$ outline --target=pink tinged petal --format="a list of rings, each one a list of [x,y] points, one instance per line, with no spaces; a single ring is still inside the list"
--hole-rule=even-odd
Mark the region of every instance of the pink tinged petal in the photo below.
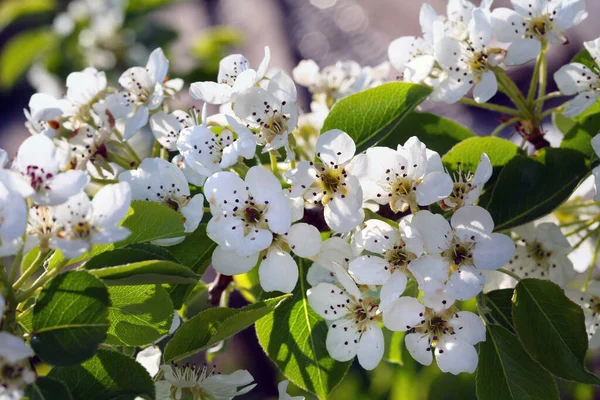
[[[568,102],[567,102],[563,111],[563,115],[566,117],[573,117],[578,115],[582,113],[596,103],[600,96],[600,92],[596,91],[589,91],[578,94],[575,98]]]
[[[337,320],[345,316],[349,312],[346,306],[347,302],[350,301],[349,297],[346,291],[330,283],[319,283],[318,285],[308,290],[307,293],[308,302],[313,310],[322,317],[328,320]]]
[[[86,171],[70,170],[59,174],[47,182],[49,189],[47,197],[39,204],[54,205],[66,202],[68,198],[82,191],[89,182],[90,178]]]
[[[121,223],[127,214],[131,203],[131,190],[129,184],[122,182],[117,184],[107,185],[98,191],[91,202],[93,220],[94,224],[105,226],[115,226]]]
[[[246,184],[250,193],[258,203],[263,203],[268,202],[271,197],[277,196],[281,196],[282,190],[279,180],[268,170],[259,166],[253,166],[248,172],[245,178]]]
[[[295,84],[293,80],[283,71],[278,71],[269,81],[267,87],[267,91],[275,97],[281,102],[296,102],[297,97],[297,93]]]
[[[356,149],[354,141],[347,133],[337,129],[333,129],[323,133],[317,138],[316,147],[317,156],[326,164],[331,166],[336,165],[342,165],[349,161],[354,156]]]
[[[487,71],[483,73],[480,81],[476,85],[473,92],[473,96],[476,102],[480,103],[484,103],[491,99],[498,91],[498,83],[495,75],[493,71]]]
[[[185,233],[194,232],[200,223],[204,214],[204,210],[203,208],[204,202],[204,198],[202,194],[198,194],[193,196],[185,206],[181,207],[180,211],[185,219],[184,223]]]
[[[586,10],[586,5],[585,0],[568,0],[560,3],[556,9],[556,14],[553,21],[559,29],[564,30],[568,29],[578,24],[582,21],[587,18],[588,14]]]
[[[269,230],[261,229],[253,229],[238,244],[235,249],[239,256],[249,256],[253,254],[257,253],[267,248],[271,245],[273,238],[273,234]]]
[[[473,262],[478,269],[495,270],[503,266],[510,261],[515,251],[515,245],[513,241],[509,236],[497,233],[493,233],[488,237],[480,238],[472,252],[473,256]]]
[[[415,298],[411,297],[400,297],[392,302],[385,309],[383,313],[383,324],[389,329],[393,331],[405,331],[421,324],[426,307]]]
[[[417,204],[424,206],[432,204],[440,200],[446,199],[453,189],[453,182],[451,178],[447,173],[440,171],[436,171],[427,174],[418,186],[416,191],[417,195]]]
[[[178,119],[175,115],[166,113],[159,111],[158,113],[154,114],[150,117],[149,124],[153,134],[156,139],[162,146],[171,151],[177,150],[177,140],[182,126]]]
[[[226,275],[234,275],[246,273],[254,267],[258,261],[259,252],[246,257],[238,255],[236,251],[232,250],[228,250],[221,246],[217,246],[213,252],[212,257],[212,265],[216,271]]]
[[[384,312],[389,304],[390,304],[395,300],[399,298],[401,294],[405,291],[408,279],[404,272],[399,270],[395,270],[392,274],[388,281],[383,284],[381,288],[380,295],[381,302],[380,303],[380,310]]]
[[[0,356],[4,359],[9,363],[15,363],[19,361],[24,360],[34,355],[33,351],[26,344],[23,339],[6,332],[0,332]]]
[[[456,235],[461,241],[470,242],[475,242],[487,237],[491,234],[494,228],[494,223],[491,216],[488,211],[481,207],[477,206],[465,206],[456,211],[451,218],[451,223]]]
[[[467,300],[473,298],[482,291],[485,284],[485,278],[479,270],[473,267],[467,266],[463,266],[451,274],[446,286],[449,294],[459,300]]]
[[[413,359],[421,364],[426,366],[431,365],[433,359],[432,350],[429,341],[429,336],[418,333],[412,333],[405,336],[405,345]]]
[[[487,45],[490,41],[492,36],[492,28],[484,10],[479,8],[477,8],[472,11],[472,18],[469,24],[469,37],[472,42],[476,48],[482,48]]]
[[[521,38],[525,33],[525,27],[523,27],[524,19],[521,15],[513,10],[506,8],[496,8],[491,12],[490,19],[492,28],[497,40],[504,43],[510,43]]]
[[[322,239],[320,233],[315,226],[304,223],[297,223],[292,225],[285,238],[293,253],[298,256],[304,258],[313,258],[320,252],[322,244]]]
[[[458,339],[463,341],[469,344],[473,345],[486,340],[486,329],[481,317],[471,312],[465,311],[458,311],[448,323],[454,330],[454,336]]]
[[[295,288],[298,278],[298,267],[296,263],[289,253],[275,249],[271,249],[265,258],[261,262],[258,270],[261,286],[266,292],[275,291],[280,291],[286,293],[291,293]]]
[[[528,62],[535,59],[541,51],[541,45],[540,41],[533,39],[518,39],[511,44],[507,50],[507,55],[505,59],[505,64],[510,66],[511,65],[520,65]]]
[[[425,250],[431,254],[441,253],[449,247],[452,239],[452,230],[449,223],[441,215],[432,213],[426,210],[415,213],[411,224],[413,228],[417,230],[424,243]]]
[[[161,48],[156,48],[150,55],[146,67],[147,70],[150,75],[155,83],[162,84],[165,79],[166,78],[169,66],[169,61],[165,56]]]
[[[139,130],[147,124],[149,116],[149,111],[147,107],[143,106],[139,106],[135,113],[127,119],[123,136],[125,140],[132,138]]]
[[[385,347],[384,338],[382,330],[377,323],[370,323],[365,329],[360,338],[357,352],[358,360],[362,368],[366,370],[372,370],[379,365],[384,353]]]
[[[358,284],[377,285],[381,285],[387,282],[391,275],[387,261],[379,257],[367,255],[356,258],[349,263],[348,271],[350,274]]]
[[[392,248],[398,240],[398,231],[384,221],[373,219],[365,221],[364,228],[356,233],[354,237],[354,241],[359,248],[364,249],[370,252],[382,254],[387,250]]]
[[[231,101],[232,93],[232,88],[225,84],[221,84],[213,82],[195,82],[190,85],[189,94],[195,99],[203,101],[210,104],[223,104]]]
[[[435,348],[436,361],[439,367],[442,372],[448,372],[457,375],[463,372],[471,373],[475,372],[477,366],[478,358],[477,352],[473,346],[457,338],[448,335],[444,335]]]
[[[352,319],[343,318],[335,321],[329,326],[326,341],[326,347],[330,356],[335,360],[342,362],[351,360],[358,354],[360,334],[356,329],[356,325]]]

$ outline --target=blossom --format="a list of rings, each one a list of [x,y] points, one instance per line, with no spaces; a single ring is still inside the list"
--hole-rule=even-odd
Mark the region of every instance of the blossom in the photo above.
[[[27,205],[24,199],[16,192],[10,190],[4,183],[0,182],[0,257],[3,257],[16,254],[22,242],[21,238],[25,232],[27,220]]]
[[[233,106],[234,115],[244,124],[258,132],[254,136],[257,145],[265,145],[263,152],[285,148],[289,159],[293,158],[288,142],[288,137],[297,126],[298,116],[298,111],[296,103],[297,95],[295,84],[288,75],[281,71],[272,77],[267,85],[266,90],[260,87],[252,87],[240,93]]]
[[[78,117],[71,119],[84,121],[91,108],[91,106],[98,100],[100,96],[107,88],[107,82],[106,75],[103,71],[99,71],[94,68],[89,67],[79,72],[74,72],[68,75],[66,82],[67,92],[65,98],[62,102],[65,115],[71,117]],[[71,124],[73,128],[77,128],[77,124]]]
[[[189,183],[198,187],[202,187],[207,179],[207,176],[199,173],[194,170],[181,154],[178,154],[170,161],[179,168],[183,173],[185,177]]]
[[[558,0],[554,1],[522,0],[511,0],[514,10],[506,8],[495,8],[491,14],[491,22],[494,33],[498,41],[510,44],[508,48],[505,63],[509,65],[519,65],[535,59],[546,44],[561,45],[568,42],[563,31],[576,25],[587,17],[587,13],[585,9],[585,0]]]
[[[176,110],[170,113],[159,111],[150,117],[149,124],[152,132],[156,140],[165,148],[170,151],[174,151],[177,150],[177,141],[182,130],[193,126],[194,122],[189,114],[181,110]]]
[[[29,105],[29,110],[25,109],[23,110],[27,120],[26,126],[31,134],[42,134],[51,138],[55,136],[57,131],[60,127],[60,119],[63,113],[63,109],[59,100],[47,94],[41,93],[36,93],[30,98]]]
[[[483,290],[485,279],[480,270],[495,270],[501,267],[512,257],[515,247],[514,243],[508,236],[493,232],[494,223],[488,211],[478,206],[466,206],[459,209],[453,214],[450,225],[441,215],[424,210],[414,215],[411,224],[423,242],[426,253],[410,263],[409,268],[425,295],[434,297],[445,290],[447,297],[441,302],[452,303],[451,299],[468,300]]]
[[[335,360],[343,362],[351,360],[357,355],[360,364],[364,369],[371,370],[377,366],[383,357],[384,349],[384,338],[382,330],[378,322],[381,318],[377,299],[362,293],[346,272],[338,268],[336,274],[343,288],[337,286],[330,283],[320,283],[307,291],[308,302],[313,310],[328,322],[328,331],[326,341],[326,347],[330,356]]]
[[[149,113],[162,105],[165,94],[172,94],[180,90],[183,84],[180,79],[166,80],[169,66],[169,62],[161,49],[157,48],[151,54],[145,67],[132,67],[125,71],[119,79],[119,84],[124,90],[118,94],[117,103],[111,109],[113,116],[117,119],[126,117],[125,129],[123,135],[126,140],[131,138],[137,131],[148,123]]]
[[[594,176],[594,190],[595,192],[594,197],[594,201],[600,201],[600,166],[593,168],[592,173]],[[594,150],[597,156],[600,156],[600,134],[598,134],[592,138],[591,143]]]
[[[348,134],[340,130],[335,129],[322,133],[317,140],[316,147],[317,156],[320,161],[315,163],[306,161],[300,162],[296,168],[286,173],[285,178],[291,183],[290,194],[291,198],[302,197],[309,203],[316,204],[321,203],[324,207],[324,216],[327,224],[334,232],[347,232],[356,227],[365,218],[362,210],[363,192],[358,178],[352,172],[361,173],[363,166],[360,162],[353,163],[353,159],[356,149],[354,141]]]
[[[131,200],[131,189],[127,183],[120,183],[105,186],[97,192],[91,202],[84,192],[74,195],[65,203],[52,208],[52,217],[55,218],[56,234],[51,243],[68,258],[74,258],[87,252],[92,244],[108,244],[123,240],[131,233],[128,229],[119,225],[127,214]]]
[[[242,54],[235,54],[227,56],[220,61],[217,82],[196,82],[191,84],[190,89],[190,95],[194,98],[210,104],[221,104],[236,101],[238,95],[243,91],[252,87],[263,79],[268,67],[270,59],[270,50],[268,46],[265,46],[265,55],[257,70],[250,69],[248,60]]]
[[[590,107],[597,101],[600,96],[600,79],[599,75],[600,51],[600,37],[592,41],[584,42],[584,45],[590,54],[595,63],[595,68],[591,68],[580,63],[573,63],[563,66],[554,74],[554,78],[561,93],[565,95],[577,95],[574,99],[566,103],[562,114],[567,117],[572,117],[580,114]]]
[[[582,307],[584,313],[586,330],[588,337],[590,348],[595,349],[600,347],[600,337],[598,329],[600,325],[600,282],[596,281],[592,281],[588,283],[587,291],[583,292],[578,290],[570,289],[565,290],[565,294],[573,301]]]
[[[130,183],[133,200],[142,200],[160,203],[181,214],[184,224],[185,232],[194,232],[198,226],[203,216],[203,206],[204,198],[202,194],[191,196],[188,184],[183,172],[175,165],[161,158],[150,158],[143,160],[137,170],[124,171],[119,176],[119,181]],[[151,242],[155,244],[167,246],[179,243],[186,237],[176,237],[178,238],[161,239]]]
[[[251,269],[257,262],[259,253],[271,246],[274,234],[285,234],[291,228],[292,214],[290,200],[285,196],[278,180],[271,172],[256,165],[248,171],[244,180],[232,172],[222,171],[209,177],[204,187],[204,193],[210,205],[212,217],[207,226],[207,235],[219,245],[213,253],[212,260],[214,268],[219,272],[228,275],[244,273]]]
[[[477,367],[478,355],[474,345],[485,340],[485,327],[480,317],[473,313],[466,311],[457,311],[455,307],[438,312],[426,307],[415,298],[409,297],[402,297],[394,301],[383,316],[384,325],[389,329],[395,331],[407,331],[405,338],[405,345],[412,357],[418,362],[424,365],[430,365],[435,354],[436,361],[441,371],[457,375],[462,372],[473,373]]]
[[[414,212],[418,211],[419,207],[429,205],[446,198],[452,191],[453,186],[451,177],[445,172],[438,154],[428,149],[417,137],[413,136],[407,140],[403,146],[399,144],[396,151],[385,147],[374,147],[367,150],[366,156],[369,160],[369,171],[365,176],[361,176],[361,182],[368,181],[363,186],[365,193],[365,200],[369,200],[381,205],[389,204],[390,208],[395,212],[403,212],[410,208]]]
[[[112,170],[107,161],[108,153],[106,145],[112,133],[109,129],[103,128],[99,130],[87,124],[83,124],[73,131],[72,135],[67,139],[56,141],[58,151],[64,159],[64,167],[69,167],[73,169],[77,169],[86,170],[89,162],[98,166],[102,165],[108,170]]]
[[[43,135],[28,137],[21,145],[11,171],[5,170],[1,172],[0,178],[10,189],[18,192],[24,197],[31,198],[35,203],[43,205],[57,205],[65,202],[72,196],[82,191],[89,181],[89,177],[85,171],[69,170],[65,172],[59,172],[59,161],[56,155],[56,148],[51,139]]]
[[[157,400],[174,400],[184,398],[197,398],[201,399],[205,398],[217,400],[230,400],[237,396],[247,393],[255,387],[254,379],[248,371],[244,370],[239,370],[229,375],[217,374],[214,366],[210,368],[206,366],[200,368],[193,364],[186,364],[185,366],[167,365],[162,365],[160,368],[163,373],[164,380],[156,382]]]
[[[278,388],[279,400],[305,400],[305,397],[301,396],[291,396],[287,394],[287,389],[289,384],[289,380],[283,380],[285,381],[281,381],[278,385]]]
[[[339,282],[336,276],[336,272],[340,266],[346,272],[349,268],[349,262],[355,258],[355,251],[348,241],[336,236],[333,236],[324,241],[318,254],[313,257],[313,262],[307,273],[307,282],[312,286],[317,286],[320,282],[325,282],[334,284]]]
[[[453,103],[461,99],[474,86],[473,98],[479,103],[485,103],[497,93],[498,83],[493,68],[501,61],[496,56],[500,50],[492,49],[488,47],[492,37],[492,28],[483,10],[476,9],[472,13],[473,17],[468,26],[469,37],[468,41],[459,41],[446,36],[435,43],[435,54],[439,63],[448,76],[438,85],[434,87],[434,100]]]
[[[474,205],[478,200],[486,183],[492,177],[493,169],[489,157],[483,152],[480,157],[480,161],[474,173],[462,170],[460,163],[458,165],[458,171],[452,176],[453,180],[453,189],[449,196],[439,202],[443,209],[454,209],[466,206]]]

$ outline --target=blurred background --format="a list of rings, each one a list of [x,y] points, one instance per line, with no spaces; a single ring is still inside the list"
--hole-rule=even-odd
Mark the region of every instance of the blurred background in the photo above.
[[[32,94],[37,91],[59,96],[64,95],[64,80],[70,72],[93,66],[108,73],[109,83],[115,85],[120,73],[130,66],[145,65],[149,53],[156,47],[162,47],[170,61],[169,77],[183,77],[187,88],[191,82],[216,79],[219,59],[235,51],[244,54],[254,66],[262,60],[265,44],[271,47],[271,66],[289,72],[301,59],[312,58],[323,68],[340,60],[353,60],[363,65],[376,65],[386,60],[388,43],[401,35],[421,35],[418,17],[422,0],[129,0],[0,0],[0,145],[13,157],[21,141],[28,136],[23,113]],[[332,394],[331,399],[475,399],[474,376],[463,374],[457,377],[440,373],[436,366],[425,368],[415,363],[407,353],[402,355],[403,365],[382,363],[375,371],[367,372],[355,365],[339,388]],[[283,378],[261,350],[252,327],[238,335],[209,360],[224,374],[239,368],[248,369],[256,379],[258,385],[245,399],[277,398],[277,382]],[[600,37],[600,0],[588,0],[589,17],[581,24],[567,33],[569,44],[551,49],[549,67],[551,73],[570,60],[582,47],[582,42]],[[497,114],[461,105],[443,105],[425,103],[424,108],[459,121],[480,135],[488,134],[498,123]],[[560,382],[562,397],[566,399],[600,399],[600,392],[594,393],[592,387]],[[534,63],[510,70],[510,74],[521,88],[528,85]],[[209,306],[206,296],[202,296],[185,312],[191,315]],[[308,110],[310,95],[299,86],[301,108]],[[446,0],[430,0],[430,4],[441,14],[445,14]],[[177,99],[181,106],[188,107],[194,103],[184,90]],[[238,292],[232,296],[232,306],[242,306],[246,300]],[[495,0],[494,7],[509,6],[509,0]],[[290,394],[306,395],[290,385]],[[505,105],[505,99],[499,95],[494,101]],[[556,89],[550,78],[549,92]],[[207,282],[215,276],[208,273]]]

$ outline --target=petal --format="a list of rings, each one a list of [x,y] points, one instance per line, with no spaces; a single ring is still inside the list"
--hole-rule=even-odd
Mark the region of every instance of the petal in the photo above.
[[[599,63],[600,59],[600,38],[591,41],[585,42],[584,41],[584,46],[588,51],[592,57],[592,58],[596,63],[600,65]]]
[[[440,171],[436,171],[427,174],[418,186],[416,191],[417,195],[417,203],[422,206],[426,206],[448,197],[453,189],[453,182],[451,177],[447,173]]]
[[[235,251],[241,256],[250,256],[263,250],[267,248],[271,245],[273,238],[273,234],[269,230],[263,229],[254,229],[247,234],[239,244],[235,247]]]
[[[582,113],[597,102],[600,93],[598,91],[590,92],[584,92],[578,95],[573,99],[567,103],[563,112],[564,117],[573,117],[578,115]]]
[[[442,372],[448,372],[457,375],[463,372],[474,373],[477,366],[478,358],[477,352],[473,346],[454,337],[448,335],[444,335],[436,347],[435,351],[436,359],[438,366]]]
[[[304,223],[297,223],[292,225],[286,236],[286,240],[290,246],[291,250],[298,256],[304,258],[313,258],[320,252],[322,244],[322,240],[320,232],[315,226]]]
[[[153,77],[146,68],[140,67],[139,66],[130,68],[123,72],[119,79],[119,85],[129,92],[137,93],[146,92],[152,92],[155,88],[156,82]]]
[[[30,97],[29,106],[32,119],[36,121],[50,121],[59,117],[63,114],[63,112],[57,99],[48,94],[42,93],[36,93]]]
[[[360,339],[357,352],[358,360],[362,368],[366,370],[371,370],[377,367],[383,357],[385,348],[384,337],[382,330],[375,322],[367,326]]]
[[[520,65],[528,62],[535,59],[541,51],[541,42],[535,39],[519,39],[512,42],[512,43],[507,50],[507,55],[504,61],[506,65]]]
[[[405,345],[412,357],[418,362],[423,365],[427,366],[431,364],[433,357],[429,341],[429,336],[423,336],[418,333],[412,333],[405,336]]]
[[[489,236],[492,232],[494,228],[494,223],[491,216],[488,211],[481,207],[477,206],[465,206],[456,211],[451,218],[451,224],[456,234],[460,240],[468,242],[469,241],[473,242]]]
[[[240,74],[245,71],[249,68],[249,63],[247,59],[241,54],[232,54],[223,58],[219,63],[219,69],[218,74],[217,81],[221,83],[226,83],[231,86],[233,85],[239,75]]]
[[[315,149],[319,158],[325,163],[329,165],[342,165],[349,161],[354,156],[356,149],[354,141],[348,134],[338,129],[334,129],[323,133],[318,137]]]
[[[82,191],[89,182],[91,177],[84,171],[69,170],[55,176],[55,177],[47,183],[50,188],[48,192],[48,201],[44,203],[47,205],[54,205],[62,203],[68,200],[68,198]]]
[[[329,283],[319,283],[318,285],[312,288],[307,290],[307,298],[310,305],[313,310],[322,317],[328,320],[336,320],[341,318],[349,312],[346,306],[347,301],[349,298],[346,292],[338,287]]]
[[[283,71],[279,71],[270,79],[266,90],[281,102],[295,102],[297,98],[297,93],[295,84],[293,80]]]
[[[14,165],[20,173],[26,175],[28,167],[32,166],[36,166],[45,170],[45,173],[49,173],[55,175],[58,171],[59,166],[56,157],[56,148],[52,140],[44,135],[36,135],[28,138],[20,145]]]
[[[258,260],[258,252],[246,257],[239,256],[234,250],[227,250],[221,246],[217,246],[213,252],[212,257],[212,265],[216,271],[228,276],[246,273],[254,267]]]
[[[428,77],[432,70],[435,64],[436,60],[434,56],[430,55],[423,55],[415,58],[409,61],[406,65],[404,73],[404,77],[407,81],[415,83],[420,83]]]
[[[440,256],[430,255],[424,255],[413,261],[409,265],[409,271],[413,274],[419,285],[419,289],[426,294],[433,294],[433,292],[437,291],[440,285],[445,283],[448,278],[449,266],[447,261]]]
[[[497,233],[492,233],[489,237],[480,239],[476,244],[473,250],[473,262],[477,268],[488,270],[495,270],[502,267],[504,265],[511,259],[515,251],[515,244],[509,236]]]
[[[204,214],[204,208],[203,210],[204,200],[204,196],[201,194],[197,194],[190,199],[186,205],[180,208],[180,212],[184,218],[184,225],[186,233],[194,232],[200,223]]]
[[[422,303],[427,307],[438,313],[449,308],[454,304],[456,300],[447,290],[445,285],[437,283],[439,284],[435,290],[430,290],[428,294],[424,294],[421,298]]]
[[[221,84],[213,82],[195,82],[190,85],[189,94],[195,99],[203,101],[209,104],[223,104],[231,101],[232,92],[232,88],[225,84]]]
[[[562,67],[554,74],[554,78],[557,85],[562,94],[567,95],[572,95],[586,91],[593,92],[593,86],[597,83],[598,79],[597,75],[586,66],[580,63],[572,63]]]
[[[150,346],[145,349],[139,352],[136,356],[136,361],[142,365],[152,377],[156,376],[159,370],[162,354],[160,349],[156,346]]]
[[[314,84],[319,76],[320,69],[317,63],[313,60],[307,59],[309,60],[301,60],[296,67],[292,70],[292,74],[294,81],[298,84],[302,86],[309,87]]]
[[[412,60],[414,52],[424,46],[423,39],[412,36],[403,36],[392,41],[388,47],[388,57],[393,67],[398,71],[403,72],[408,62]]]
[[[380,310],[384,312],[389,304],[390,304],[395,300],[399,298],[401,294],[405,291],[408,279],[404,272],[397,269],[393,272],[391,276],[386,283],[385,282],[381,288],[380,295],[381,302],[380,303]]]
[[[431,254],[441,253],[449,247],[452,236],[452,230],[449,223],[441,215],[432,213],[426,210],[416,212],[410,225],[419,232],[419,236],[423,240],[426,251]]]
[[[468,93],[472,85],[469,80],[465,79],[458,80],[450,78],[446,78],[434,86],[434,91],[431,96],[433,101],[440,102],[444,102],[448,104],[452,104],[458,101]]]
[[[484,10],[480,8],[477,8],[472,11],[472,18],[469,24],[469,37],[472,42],[476,48],[482,48],[487,45],[490,41],[492,36],[492,27],[488,19]]]
[[[324,217],[327,224],[333,232],[342,233],[347,232],[358,226],[364,219],[364,212],[361,207],[356,208],[356,199],[353,199],[349,196],[344,198],[336,197],[324,207]]]
[[[207,392],[217,400],[231,399],[236,396],[244,394],[248,392],[256,386],[255,384],[249,385],[255,380],[247,370],[238,370],[229,375],[221,374],[214,374],[206,378],[199,384],[200,388]]]
[[[250,168],[245,178],[245,182],[251,195],[259,203],[264,203],[269,201],[271,197],[283,195],[281,185],[275,175],[265,168],[259,166],[255,166]]]
[[[348,272],[349,272],[358,284],[377,285],[382,285],[388,281],[391,275],[388,265],[388,262],[382,258],[376,256],[366,255],[352,260],[349,264]]]
[[[265,221],[268,221],[269,228],[273,233],[282,234],[288,232],[291,226],[292,216],[291,201],[281,192],[269,198],[268,207],[266,213],[266,217]]]
[[[387,250],[392,248],[398,240],[398,231],[384,221],[372,219],[364,222],[364,229],[357,232],[354,236],[354,241],[359,248],[375,253],[382,254]]]
[[[465,311],[458,311],[448,323],[454,329],[455,337],[469,344],[473,345],[486,340],[486,329],[481,317],[471,312]]]
[[[165,79],[166,78],[169,66],[169,61],[165,56],[161,48],[156,48],[150,55],[147,63],[146,68],[148,72],[152,77],[155,84],[157,83],[162,84]]]
[[[353,320],[347,319],[340,319],[331,324],[328,331],[326,341],[326,347],[330,356],[335,360],[342,362],[348,361],[352,359],[356,356],[359,346],[360,333],[357,332],[356,327]]]
[[[143,106],[139,106],[135,113],[127,119],[123,136],[125,140],[127,140],[134,136],[139,130],[147,124],[149,115],[149,111],[147,107]]]
[[[473,96],[477,103],[484,103],[491,99],[498,91],[498,83],[495,75],[493,71],[487,71],[482,74],[481,80],[476,84],[473,92]]]
[[[291,293],[295,288],[298,278],[298,267],[296,263],[289,253],[280,250],[272,249],[265,258],[261,261],[258,272],[261,286],[265,292],[276,291],[280,291],[286,293]]]
[[[461,48],[461,43],[458,41],[448,37],[445,37],[435,44],[435,54],[438,61],[444,69],[453,69],[460,65],[460,61],[463,56]]]
[[[420,324],[423,319],[423,315],[425,312],[426,307],[415,298],[411,297],[400,297],[392,302],[385,310],[383,313],[383,324],[389,329],[393,331],[406,331]]]
[[[92,211],[95,224],[105,226],[118,225],[125,217],[128,213],[131,201],[131,190],[129,184],[122,182],[117,184],[107,185],[97,192],[92,201]]]
[[[570,1],[564,1],[559,4],[555,11],[554,22],[559,29],[564,30],[568,29],[578,24],[585,19],[588,15],[586,8],[585,0],[572,0]]]
[[[452,273],[447,283],[447,290],[450,295],[459,300],[467,300],[473,298],[482,291],[485,284],[485,279],[482,273],[474,267],[467,266],[463,266],[459,269]]]
[[[204,194],[211,207],[215,207],[226,210],[232,210],[238,204],[244,204],[248,197],[244,181],[237,175],[231,172],[218,172],[207,179],[204,188]]]
[[[509,43],[519,39],[525,34],[525,28],[523,27],[524,19],[521,15],[513,10],[506,8],[495,8],[490,15],[490,20],[494,34],[497,40],[504,43]]]
[[[15,363],[33,356],[34,354],[32,350],[26,344],[22,339],[9,333],[5,332],[0,332],[0,356],[9,363]]]
[[[261,80],[263,78],[267,71],[270,61],[271,55],[269,46],[265,46],[264,49],[264,55],[263,59],[256,70],[257,78],[257,80]]]
[[[159,143],[168,150],[173,151],[177,149],[177,140],[182,126],[178,118],[174,115],[165,113],[162,111],[159,112],[151,116],[149,122],[150,127],[154,136]]]

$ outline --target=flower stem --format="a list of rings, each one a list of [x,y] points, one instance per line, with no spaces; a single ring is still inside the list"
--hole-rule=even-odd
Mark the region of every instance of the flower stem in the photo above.
[[[36,293],[36,291],[45,285],[49,281],[53,278],[62,270],[64,266],[68,265],[70,259],[64,259],[60,264],[55,267],[51,269],[46,270],[30,287],[16,296],[17,303],[21,303],[29,298]]]
[[[103,184],[115,184],[120,182],[116,179],[105,179],[93,178],[92,176],[91,181],[92,183]]]
[[[531,111],[527,105],[525,99],[519,89],[513,81],[505,74],[503,70],[497,69],[496,72],[497,80],[498,78],[499,89],[505,93],[517,107],[519,111],[517,115],[521,115],[531,120],[532,116]]]
[[[527,103],[532,105],[536,92],[537,87],[538,89],[538,82],[540,78],[540,71],[542,62],[542,58],[545,58],[545,53],[541,51],[537,58],[530,84],[527,97]]]
[[[537,105],[537,103],[542,102],[542,103],[548,100],[549,100],[560,97],[564,97],[566,95],[564,95],[559,91],[554,91],[556,92],[552,92],[542,97],[539,98],[535,101]]]
[[[494,104],[484,103],[478,103],[471,99],[467,98],[463,98],[459,101],[465,104],[485,109],[498,112],[498,113],[516,116],[519,116],[520,114],[519,110],[512,108],[507,107]]]
[[[598,254],[600,250],[600,238],[598,238],[594,249],[594,253],[592,259],[588,268],[588,273],[587,273],[585,282],[583,286],[583,290],[587,292],[589,284],[590,280],[591,281],[596,264],[598,256]]]
[[[5,321],[3,325],[4,330],[6,330],[10,332],[14,332],[16,319],[15,317],[16,313],[17,299],[16,299],[14,290],[9,279],[5,268],[4,263],[2,258],[0,258],[0,278],[1,282],[4,287],[4,293],[7,305],[7,311],[3,314],[5,314]]]
[[[273,174],[277,176],[278,174],[277,155],[274,151],[270,151],[269,153],[270,159],[270,163],[271,169]]]
[[[595,228],[597,229],[592,230],[582,237],[579,242],[578,242],[571,248],[570,252],[572,252],[575,250],[585,242],[585,240],[586,240],[593,235],[598,232],[599,228]]]
[[[17,274],[20,269],[23,257],[25,242],[26,233],[25,235],[24,233],[22,240],[22,244],[16,255],[12,265],[11,268],[9,275],[8,280],[11,284],[15,281]]]
[[[546,50],[545,45],[539,56],[540,60],[539,71],[539,82],[538,99],[543,99],[546,93],[547,77],[547,63]],[[536,106],[535,110],[537,115],[541,112],[543,107],[544,102],[543,100],[535,103],[535,107]],[[542,117],[540,117],[541,122]]]
[[[513,124],[518,122],[522,118],[517,116],[510,119],[499,125],[490,135],[491,136],[497,136],[507,127]]]
[[[597,216],[586,222],[585,223],[576,229],[572,231],[565,234],[566,237],[571,236],[579,232],[588,228],[599,221],[600,220],[600,216]]]
[[[31,265],[26,268],[23,273],[15,283],[13,287],[15,291],[21,288],[38,268],[41,266],[46,259],[49,253],[48,251],[39,251],[38,255]]]
[[[540,114],[539,119],[539,121],[541,121],[547,116],[559,110],[562,106],[563,105],[552,108],[549,109]]]
[[[501,268],[500,267],[497,271],[505,274],[509,276],[518,281],[522,280],[521,279],[520,277],[513,273],[505,269]]]

